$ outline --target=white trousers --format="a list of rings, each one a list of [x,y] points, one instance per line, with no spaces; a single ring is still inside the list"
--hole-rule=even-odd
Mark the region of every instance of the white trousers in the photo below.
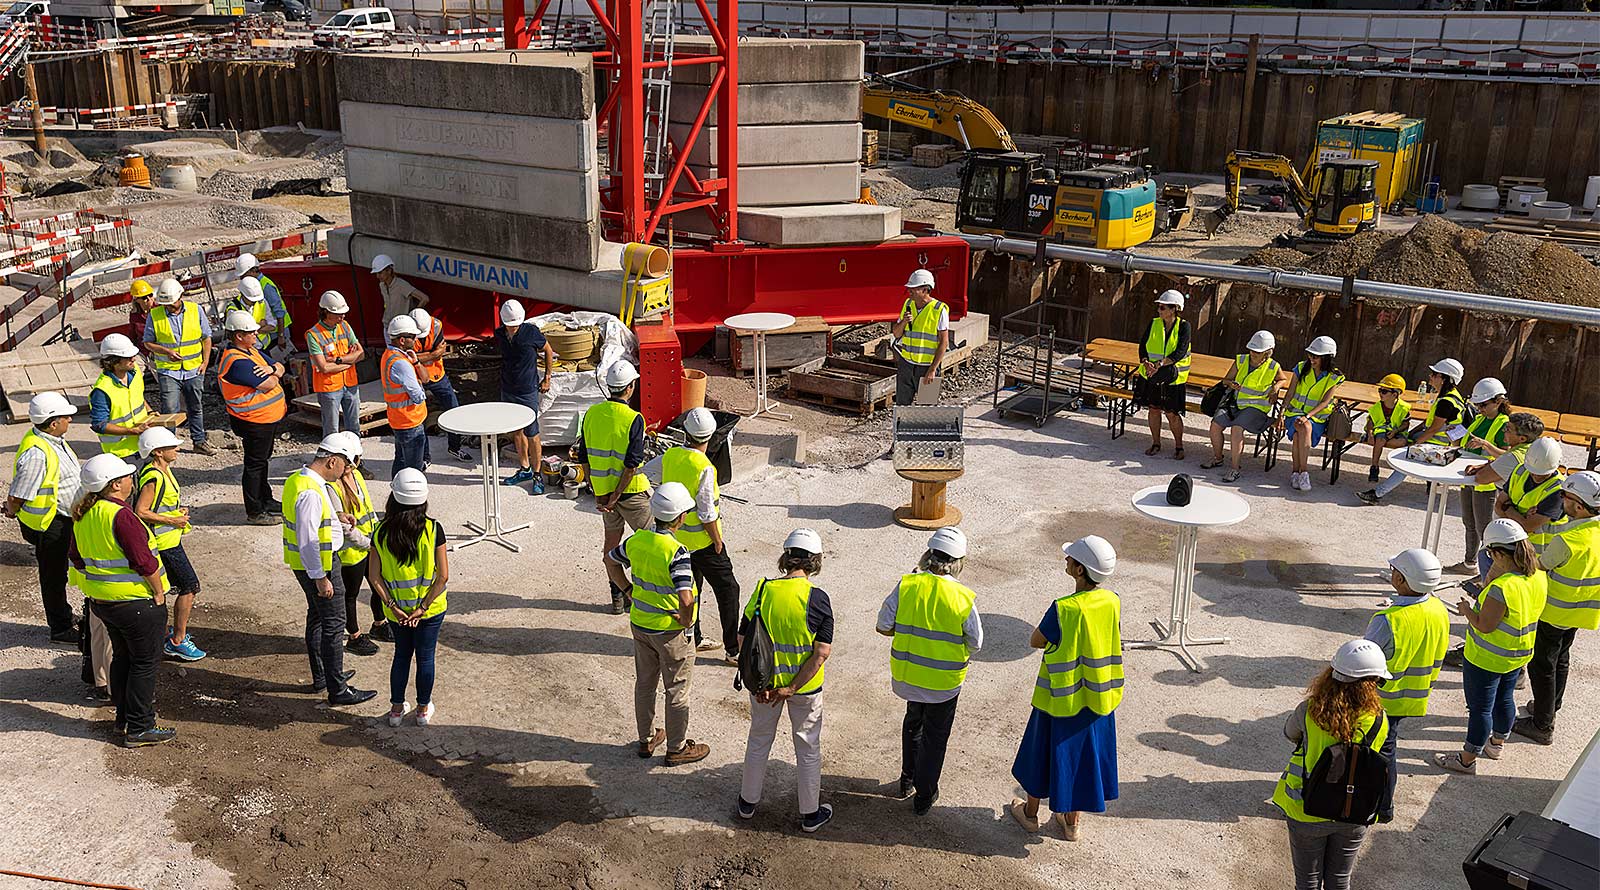
[[[820,689],[816,694],[791,696],[787,701],[796,761],[799,812],[803,817],[819,810],[821,774],[820,742],[823,715]],[[759,804],[769,760],[783,706],[761,704],[751,696],[751,722],[744,762],[741,796],[746,802]]]

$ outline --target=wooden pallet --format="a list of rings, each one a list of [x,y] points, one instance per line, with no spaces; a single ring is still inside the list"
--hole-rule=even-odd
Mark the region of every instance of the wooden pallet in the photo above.
[[[1523,217],[1503,217],[1497,218],[1484,226],[1485,230],[1520,234],[1555,241],[1559,243],[1587,246],[1600,246],[1600,221],[1571,219],[1567,220],[1536,220]]]
[[[865,417],[878,411],[887,410],[893,403],[893,393],[870,402],[857,402],[849,399],[817,394],[790,391],[787,398],[791,400],[853,413]]]
[[[388,421],[379,381],[374,380],[358,385],[359,396],[358,417],[362,434],[388,425]],[[316,394],[310,393],[290,400],[294,410],[288,413],[287,418],[306,427],[321,428],[321,413]]]
[[[843,410],[852,411],[864,416],[891,404],[896,388],[896,371],[892,365],[834,357],[825,357],[788,370],[788,397]]]

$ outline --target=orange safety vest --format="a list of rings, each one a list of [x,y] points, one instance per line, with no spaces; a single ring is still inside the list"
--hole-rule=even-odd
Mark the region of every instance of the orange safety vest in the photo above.
[[[443,339],[442,323],[434,317],[431,321],[432,326],[429,332],[419,339],[417,350],[420,353],[433,351]],[[423,375],[420,382],[431,383],[443,379],[446,374],[442,357],[431,362],[417,364]]]
[[[354,332],[347,322],[342,321],[331,331],[320,322],[307,332],[308,343],[315,342],[320,344],[323,356],[331,360],[336,359],[352,352],[356,344]],[[358,384],[358,375],[353,365],[332,373],[322,373],[312,365],[312,382],[314,391],[320,393],[336,392],[346,388],[355,388]]]
[[[249,360],[262,375],[271,376],[273,365],[256,349],[245,350],[235,346],[231,346],[224,351],[218,374],[218,381],[227,412],[245,422],[261,424],[274,423],[284,418],[286,411],[286,396],[280,384],[265,392],[255,388],[234,383],[226,379],[232,364],[239,360]]]
[[[426,401],[414,403],[404,387],[394,384],[391,379],[391,368],[396,361],[408,361],[415,367],[416,363],[411,354],[391,346],[384,351],[381,363],[381,381],[388,422],[391,428],[398,431],[418,427],[425,421],[427,413]],[[417,369],[419,383],[421,379],[421,370]]]

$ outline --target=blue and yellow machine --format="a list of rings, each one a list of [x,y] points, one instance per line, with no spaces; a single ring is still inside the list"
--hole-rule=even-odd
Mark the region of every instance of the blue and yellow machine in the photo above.
[[[967,234],[998,234],[1109,249],[1131,247],[1148,241],[1155,233],[1157,186],[1143,168],[1108,164],[1075,171],[1058,171],[1044,167],[1042,155],[1015,151],[991,152],[969,152],[963,171],[956,225]]]

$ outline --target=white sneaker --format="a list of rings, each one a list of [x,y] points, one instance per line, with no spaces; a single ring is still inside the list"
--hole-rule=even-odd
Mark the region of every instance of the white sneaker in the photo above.
[[[1309,471],[1301,472],[1301,486],[1300,490],[1308,492],[1312,489]]]
[[[398,712],[393,705],[387,716],[387,722],[390,727],[397,727],[401,726],[405,714],[409,708],[409,702],[403,702],[399,705]]]
[[[434,704],[430,703],[424,706],[419,706],[416,715],[416,722],[418,726],[426,726],[430,724],[434,714]]]

